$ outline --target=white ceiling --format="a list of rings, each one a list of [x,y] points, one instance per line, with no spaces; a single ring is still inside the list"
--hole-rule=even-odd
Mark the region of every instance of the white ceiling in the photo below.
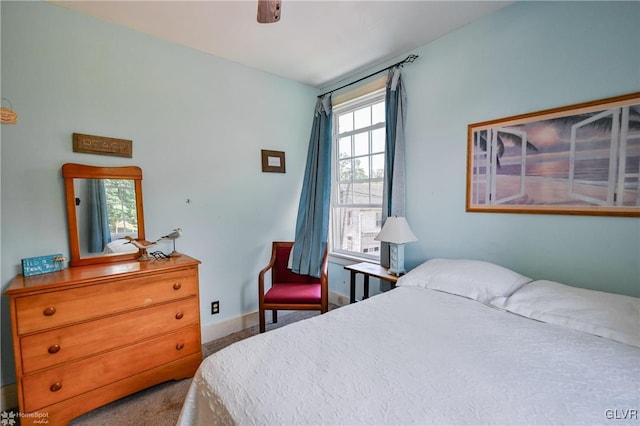
[[[280,22],[272,24],[258,24],[256,20],[257,0],[171,1],[114,1],[85,0],[81,1],[49,1],[51,3],[75,10],[89,15],[238,63],[317,87],[325,87],[355,73],[390,60],[508,5],[508,1],[420,1],[282,0],[282,16]]]

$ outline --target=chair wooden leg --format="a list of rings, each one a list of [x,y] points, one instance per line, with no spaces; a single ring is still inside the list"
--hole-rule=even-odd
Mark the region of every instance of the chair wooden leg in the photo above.
[[[261,309],[259,311],[259,319],[260,329],[260,333],[264,333],[266,330],[265,311]]]
[[[274,324],[277,323],[277,310],[272,310],[272,321]]]

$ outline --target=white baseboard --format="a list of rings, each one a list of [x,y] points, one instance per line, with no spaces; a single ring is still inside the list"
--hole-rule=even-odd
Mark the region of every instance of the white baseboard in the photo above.
[[[240,316],[221,321],[216,323],[204,325],[201,326],[201,342],[204,344],[242,330],[253,326],[259,324],[258,312],[252,312]]]
[[[204,325],[201,328],[201,342],[204,344],[242,330],[259,324],[258,312],[252,312],[243,315],[212,324]],[[337,293],[329,292],[329,302],[341,306],[349,303],[349,297]],[[291,311],[281,311],[281,315],[287,315]]]
[[[339,306],[343,306],[349,304],[350,302],[350,297],[338,293],[330,292],[329,295],[329,303],[332,303]]]
[[[18,407],[17,388],[17,384],[9,384],[11,385],[2,386],[0,389],[0,411],[3,411],[16,408]]]

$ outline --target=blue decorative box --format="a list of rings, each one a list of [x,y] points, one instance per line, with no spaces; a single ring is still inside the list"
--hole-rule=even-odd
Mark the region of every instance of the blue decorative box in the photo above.
[[[59,271],[65,268],[63,263],[66,259],[60,254],[48,255],[22,259],[22,272],[24,277]]]

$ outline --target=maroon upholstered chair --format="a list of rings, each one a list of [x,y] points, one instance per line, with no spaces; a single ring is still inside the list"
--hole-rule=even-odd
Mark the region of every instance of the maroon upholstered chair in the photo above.
[[[266,330],[265,313],[266,309],[272,311],[273,324],[277,322],[277,310],[318,310],[324,313],[328,311],[328,255],[325,250],[321,270],[321,278],[316,278],[311,276],[296,274],[287,268],[289,256],[294,242],[273,242],[270,263],[259,274],[259,307],[260,329],[261,334]],[[271,287],[265,293],[265,274],[271,270]]]

